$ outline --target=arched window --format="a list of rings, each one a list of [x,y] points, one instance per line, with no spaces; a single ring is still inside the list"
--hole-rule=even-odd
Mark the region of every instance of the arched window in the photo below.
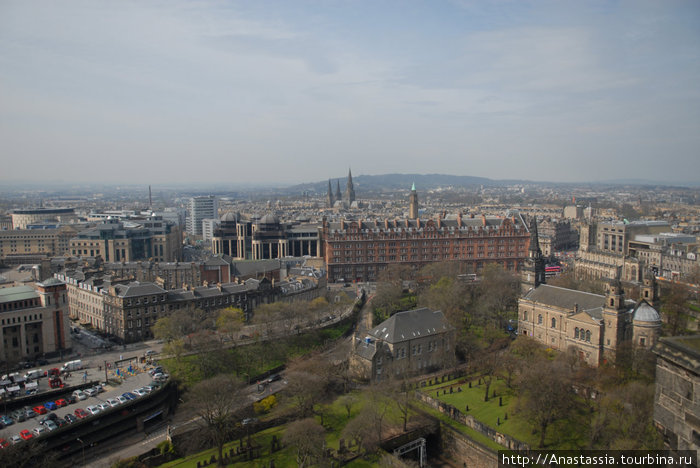
[[[541,314],[539,314],[538,317],[538,324],[542,324],[543,323],[543,319]]]
[[[610,301],[610,306],[613,307],[614,305],[614,298],[611,298]]]
[[[527,311],[524,311],[523,314],[523,320],[526,321],[528,320],[528,315]]]
[[[577,326],[575,329],[575,333],[574,338],[577,339],[579,338],[579,329]]]
[[[552,318],[551,321],[551,328],[556,328],[556,318]]]
[[[591,341],[591,334],[590,330],[587,330],[586,333],[586,341],[589,342]]]

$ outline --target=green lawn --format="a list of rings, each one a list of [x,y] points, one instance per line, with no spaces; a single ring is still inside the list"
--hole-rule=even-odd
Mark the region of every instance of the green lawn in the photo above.
[[[507,388],[505,380],[493,379],[489,392],[489,401],[484,402],[485,384],[478,385],[478,377],[472,376],[457,379],[422,388],[421,391],[432,397],[451,405],[468,415],[498,431],[528,444],[535,449],[539,443],[539,433],[533,433],[534,425],[518,412],[517,398],[512,389]],[[590,414],[584,414],[578,411],[564,421],[559,421],[547,428],[546,447],[555,447],[561,449],[578,449],[586,446],[586,433],[589,423]],[[499,396],[501,397],[503,406],[499,406]],[[468,381],[472,381],[472,388],[469,388]],[[448,393],[451,386],[454,393]],[[498,396],[492,397],[494,390]],[[468,404],[470,411],[465,411]],[[447,389],[447,394],[442,393]],[[435,394],[439,390],[440,395]],[[462,391],[458,392],[460,386]]]

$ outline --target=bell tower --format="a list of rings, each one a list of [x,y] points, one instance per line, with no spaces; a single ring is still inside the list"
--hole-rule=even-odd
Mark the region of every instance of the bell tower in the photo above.
[[[618,268],[617,277],[608,283],[607,292],[605,298],[605,302],[602,313],[604,337],[603,346],[607,358],[614,359],[616,351],[622,341],[624,340],[629,314],[625,304],[624,290],[623,290],[620,279],[621,273],[621,268]]]

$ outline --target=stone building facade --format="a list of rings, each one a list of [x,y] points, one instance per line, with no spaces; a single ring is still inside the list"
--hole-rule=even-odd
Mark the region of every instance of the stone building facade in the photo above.
[[[655,297],[655,284],[651,281],[645,283],[642,289],[642,299],[638,302],[626,301],[620,281],[614,280],[608,284],[607,295],[600,295],[542,284],[531,290],[519,299],[518,309],[519,319],[518,328],[520,334],[529,336],[546,346],[563,352],[573,346],[582,360],[593,366],[597,366],[605,362],[613,362],[620,344],[631,341],[638,347],[649,349],[657,342],[661,328],[661,318],[652,304]]]
[[[672,451],[690,450],[696,457],[700,446],[700,335],[682,337],[662,337],[652,351],[657,355],[656,368],[656,386],[654,408],[654,422],[663,437],[665,446]],[[692,466],[697,466],[697,457]]]
[[[32,360],[42,356],[56,356],[71,349],[70,331],[65,283],[51,278],[43,282],[35,284],[35,288],[23,286],[0,289],[0,361],[10,364],[15,364],[21,361]]]
[[[455,347],[456,333],[441,311],[435,311],[425,308],[408,311],[398,312],[368,332],[366,336],[355,336],[353,340],[353,351],[350,358],[351,372],[359,378],[376,382],[391,378],[418,375],[432,372],[453,365],[455,361]]]
[[[486,216],[465,218],[460,215],[455,218],[389,220],[323,222],[323,250],[326,261],[329,282],[350,281],[376,281],[380,272],[392,264],[406,265],[416,269],[433,262],[456,261],[462,264],[465,273],[478,273],[488,264],[495,263],[510,271],[518,271],[523,261],[527,258],[530,235],[528,229],[520,216],[500,218]]]
[[[0,262],[9,265],[15,265],[38,262],[42,258],[47,258],[67,254],[70,249],[70,239],[77,234],[76,226],[66,225],[48,229],[24,229],[0,230]]]

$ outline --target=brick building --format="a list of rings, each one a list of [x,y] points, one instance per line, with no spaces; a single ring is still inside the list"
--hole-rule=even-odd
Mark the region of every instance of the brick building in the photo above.
[[[461,262],[465,273],[479,273],[488,263],[495,263],[510,271],[518,271],[527,257],[530,237],[528,228],[519,215],[504,217],[474,217],[464,218],[460,215],[454,218],[388,220],[323,222],[322,240],[329,282],[352,281],[376,281],[380,272],[392,264],[407,265],[416,269],[433,262],[456,261]]]

